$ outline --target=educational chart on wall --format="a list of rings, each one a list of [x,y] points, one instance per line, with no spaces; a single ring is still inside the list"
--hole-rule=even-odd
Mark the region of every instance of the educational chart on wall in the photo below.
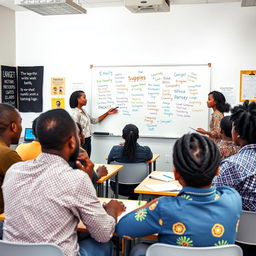
[[[209,112],[206,103],[208,95],[210,91],[210,67],[207,64],[203,65],[181,65],[159,66],[100,66],[92,68],[92,116],[96,117],[103,114],[111,107],[118,107],[118,113],[107,117],[106,119],[93,127],[94,132],[103,132],[121,136],[123,127],[127,124],[132,123],[138,126],[140,131],[140,136],[151,137],[156,137],[177,138],[188,132],[192,132],[192,128],[197,129],[199,126],[207,130],[208,126]]]
[[[16,108],[17,106],[17,76],[16,67],[6,66],[1,65],[1,80],[2,84],[1,88],[2,94],[2,103],[6,103]]]
[[[19,90],[18,88],[19,102],[19,111],[22,112],[42,112],[42,104],[43,100],[42,98],[43,76],[43,67],[41,66],[35,66],[33,67],[18,67],[18,84]]]

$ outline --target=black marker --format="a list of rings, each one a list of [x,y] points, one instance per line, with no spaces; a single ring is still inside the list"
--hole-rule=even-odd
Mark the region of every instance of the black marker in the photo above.
[[[119,108],[119,106],[118,106],[114,108],[112,109],[115,110]]]

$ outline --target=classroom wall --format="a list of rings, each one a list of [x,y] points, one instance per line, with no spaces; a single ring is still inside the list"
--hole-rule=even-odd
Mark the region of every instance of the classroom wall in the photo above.
[[[82,83],[90,100],[90,64],[99,65],[172,64],[212,63],[212,89],[217,89],[222,86],[231,86],[235,88],[237,102],[239,95],[239,71],[243,69],[256,69],[256,53],[255,49],[256,41],[255,25],[256,21],[256,7],[241,8],[240,3],[226,3],[219,4],[173,5],[170,13],[141,14],[133,14],[121,7],[88,9],[88,15],[54,16],[41,16],[31,12],[17,12],[16,17],[16,29],[17,65],[41,65],[45,66],[44,87],[44,110],[50,109],[50,77],[66,77],[67,90],[66,105],[74,83]],[[174,140],[166,139],[150,139],[143,138],[138,141],[143,145],[149,145],[155,153],[162,154],[157,163],[157,170],[172,170],[171,155]],[[113,137],[95,137],[92,142],[93,146],[92,159],[98,163],[103,162],[112,146],[120,142],[121,138]],[[35,114],[23,114],[24,127],[30,126]],[[90,105],[87,109],[90,113]],[[200,127],[200,119],[197,126]]]
[[[0,65],[6,65],[15,66],[16,58],[16,51],[15,46],[16,48],[15,35],[15,12],[8,8],[1,6],[0,7]],[[1,83],[1,75],[0,77],[0,85]],[[1,87],[0,90],[1,92]]]

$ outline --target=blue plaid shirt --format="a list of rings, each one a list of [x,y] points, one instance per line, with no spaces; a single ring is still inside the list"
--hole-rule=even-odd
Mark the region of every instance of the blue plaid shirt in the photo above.
[[[256,211],[256,144],[249,144],[240,149],[238,153],[227,158],[221,162],[220,169],[220,175],[215,178],[214,183],[217,186],[221,186],[226,185],[235,188],[240,194],[242,198],[243,204],[243,210]]]

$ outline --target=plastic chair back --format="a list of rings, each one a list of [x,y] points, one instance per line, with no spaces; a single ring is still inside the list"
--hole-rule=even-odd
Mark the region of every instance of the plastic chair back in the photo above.
[[[147,249],[146,256],[243,256],[243,254],[242,250],[239,246],[235,245],[211,246],[213,247],[192,247],[178,246],[166,244],[158,243],[152,245]]]
[[[19,243],[4,241],[0,240],[0,255],[3,256],[64,256],[64,255],[62,251],[58,246],[54,244],[42,243]]]
[[[240,219],[236,241],[240,243],[252,245],[256,245],[256,212],[242,211],[242,213]]]
[[[124,166],[125,167],[118,172],[118,180],[119,184],[130,184],[128,185],[135,184],[139,184],[149,173],[149,167],[147,163],[121,163],[114,161],[115,162],[111,162],[111,164],[119,164]],[[114,175],[111,179],[113,181],[115,181]]]

